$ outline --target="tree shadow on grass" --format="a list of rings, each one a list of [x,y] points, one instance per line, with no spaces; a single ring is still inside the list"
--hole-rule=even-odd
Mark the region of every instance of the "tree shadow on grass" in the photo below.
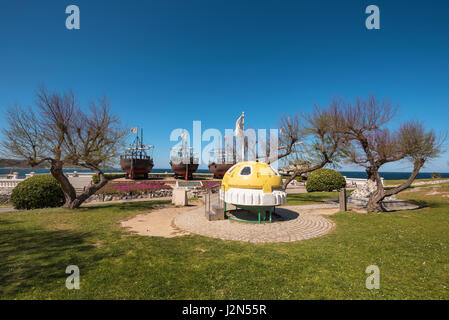
[[[16,223],[11,221],[0,221],[0,227],[8,223],[7,229],[0,230],[0,298],[12,298],[30,288],[52,287],[65,286],[65,280],[68,275],[65,271],[68,265],[78,265],[82,273],[88,272],[96,263],[108,254],[103,251],[96,250],[87,240],[90,234],[70,231],[50,231],[42,229],[28,229],[20,228],[20,221],[13,227],[8,226]]]
[[[442,208],[447,206],[447,204],[445,204],[439,201],[426,200],[422,199],[403,199],[407,202],[416,205],[420,207],[419,209],[430,208]]]

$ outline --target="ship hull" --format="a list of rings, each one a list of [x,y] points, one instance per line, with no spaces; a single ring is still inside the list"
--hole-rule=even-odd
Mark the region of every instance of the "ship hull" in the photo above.
[[[120,163],[122,170],[126,173],[128,178],[134,179],[141,178],[148,178],[148,173],[150,173],[154,165],[152,159],[139,159],[125,158],[120,159]]]
[[[228,170],[234,165],[233,163],[229,164],[225,163],[216,163],[214,162],[209,164],[209,170],[214,176],[214,178],[223,178],[223,177],[227,171]]]
[[[175,178],[190,179],[194,178],[193,177],[193,173],[198,169],[199,164],[189,163],[191,164],[185,164],[179,163],[181,164],[176,164],[171,161],[170,160],[171,170],[173,171]]]

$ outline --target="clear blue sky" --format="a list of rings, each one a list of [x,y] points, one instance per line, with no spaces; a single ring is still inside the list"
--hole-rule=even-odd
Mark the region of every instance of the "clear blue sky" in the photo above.
[[[374,93],[381,98],[387,98],[401,107],[395,123],[409,119],[418,119],[437,130],[446,130],[449,120],[449,1],[349,0],[340,1],[216,0],[101,1],[97,0],[43,1],[0,0],[0,111],[13,104],[32,105],[37,87],[43,82],[51,90],[73,89],[83,102],[105,95],[111,100],[113,112],[119,115],[126,125],[144,127],[145,141],[155,145],[156,168],[168,168],[169,149],[175,144],[169,141],[170,131],[181,126],[191,130],[193,120],[201,120],[204,128],[232,128],[241,112],[245,110],[247,128],[275,128],[280,115],[310,110],[315,102],[325,106],[333,95],[349,99]],[[381,13],[381,29],[368,31],[365,26],[365,7],[370,4],[379,5]],[[71,4],[79,5],[81,13],[81,30],[67,30],[65,26],[65,7]],[[427,171],[448,171],[449,153],[427,167]],[[408,171],[408,165],[398,164],[384,169]],[[0,118],[0,128],[5,125],[4,119]]]

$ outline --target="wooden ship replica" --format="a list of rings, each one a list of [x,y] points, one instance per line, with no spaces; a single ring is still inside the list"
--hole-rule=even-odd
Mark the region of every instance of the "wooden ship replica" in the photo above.
[[[181,147],[176,148],[172,148],[171,156],[170,161],[170,165],[176,179],[183,178],[181,179],[189,180],[193,179],[193,173],[198,169],[199,163],[199,159],[194,155],[193,148],[188,146],[187,135],[183,133],[181,137],[182,139]]]
[[[213,175],[213,177],[218,179],[222,179],[225,174],[233,165],[237,163],[236,159],[236,155],[235,151],[227,152],[223,149],[218,149],[211,152],[212,156],[212,159],[208,166],[209,170]]]
[[[137,133],[136,137],[134,141],[125,151],[120,157],[120,161],[121,169],[126,173],[126,177],[132,179],[139,179],[137,178],[147,179],[148,175],[151,171],[154,165],[153,158],[147,154],[147,151],[155,147],[151,145],[143,145],[143,131],[141,128],[141,136],[139,137],[137,128],[134,129],[136,130],[131,132]]]
[[[225,137],[225,143],[226,149],[222,149],[220,148],[216,150],[211,152],[213,160],[209,164],[209,171],[213,174],[214,178],[219,178],[221,179],[230,168],[237,163],[234,138],[232,138],[232,145],[230,149],[227,143],[227,137]],[[244,126],[244,120],[245,116],[244,111],[237,121],[236,124],[235,136],[242,138],[242,154],[241,152],[242,162],[244,159],[245,149]]]

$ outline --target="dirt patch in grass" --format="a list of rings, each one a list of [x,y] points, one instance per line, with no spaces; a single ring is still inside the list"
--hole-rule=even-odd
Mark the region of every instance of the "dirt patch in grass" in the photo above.
[[[101,248],[103,243],[103,242],[104,241],[100,240],[98,241],[92,245],[96,248]]]
[[[185,207],[177,207],[173,206],[165,207],[149,212],[139,214],[127,220],[121,222],[121,226],[134,233],[145,236],[162,237],[169,238],[181,236],[188,234],[188,233],[178,229],[174,226],[173,221],[176,216],[183,212],[196,209],[201,204],[197,200]]]

